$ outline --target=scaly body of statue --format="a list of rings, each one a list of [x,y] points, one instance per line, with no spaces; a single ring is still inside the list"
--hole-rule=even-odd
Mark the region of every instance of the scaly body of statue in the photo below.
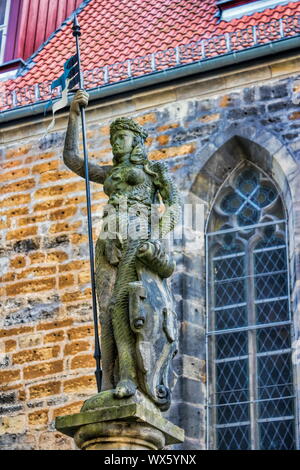
[[[129,322],[129,289],[139,280],[136,267],[137,259],[148,261],[149,269],[160,273],[161,278],[168,277],[175,267],[165,253],[159,240],[150,239],[151,223],[146,235],[136,236],[136,225],[134,229],[135,237],[130,237],[131,226],[136,218],[128,215],[130,208],[138,206],[138,213],[144,210],[148,211],[159,198],[165,206],[165,211],[158,223],[161,238],[173,229],[177,220],[179,208],[179,200],[178,193],[165,165],[161,162],[152,162],[147,159],[144,144],[147,135],[143,128],[129,118],[119,118],[112,123],[110,129],[110,138],[113,155],[113,165],[99,165],[89,162],[89,180],[103,185],[103,189],[109,200],[103,215],[102,236],[100,235],[95,248],[96,287],[100,317],[103,378],[102,390],[114,390],[115,397],[119,398],[131,396],[139,386],[139,369],[137,362],[136,336]],[[85,178],[84,162],[79,156],[79,128],[80,106],[86,107],[88,103],[88,94],[81,90],[76,93],[71,105],[63,155],[65,164],[79,176]],[[119,217],[117,225],[112,230],[110,207]],[[119,226],[123,223],[128,227],[128,237],[123,237]],[[129,210],[121,214],[120,205],[125,200]],[[136,327],[140,327],[137,320]],[[149,216],[145,216],[149,222]]]

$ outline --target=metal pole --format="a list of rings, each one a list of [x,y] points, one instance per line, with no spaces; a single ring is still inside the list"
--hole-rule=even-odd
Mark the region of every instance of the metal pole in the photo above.
[[[90,267],[92,294],[93,317],[94,321],[95,345],[94,357],[96,362],[96,369],[95,373],[98,392],[101,392],[102,371],[100,362],[101,358],[101,354],[99,338],[97,309],[96,290],[95,282],[94,261],[93,239],[92,234],[91,200],[89,178],[87,145],[86,138],[86,129],[85,110],[82,106],[80,109],[82,125],[83,146],[86,190],[87,207],[88,229],[89,245]],[[76,46],[78,62],[79,76],[79,85],[80,89],[84,89],[84,83],[81,68],[79,38],[81,34],[79,24],[75,13],[73,23],[73,35],[76,40]]]

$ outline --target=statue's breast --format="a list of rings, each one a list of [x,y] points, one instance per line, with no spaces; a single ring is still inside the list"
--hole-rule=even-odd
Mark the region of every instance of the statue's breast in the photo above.
[[[128,167],[115,167],[110,174],[105,180],[103,188],[105,193],[109,196],[116,192],[130,193],[133,187],[144,183],[147,177],[146,173],[142,168]]]

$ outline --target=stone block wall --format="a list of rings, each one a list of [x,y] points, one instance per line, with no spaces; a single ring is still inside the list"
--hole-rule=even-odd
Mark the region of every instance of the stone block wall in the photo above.
[[[73,441],[54,430],[54,417],[79,411],[84,400],[96,392],[93,353],[93,333],[84,181],[68,170],[61,161],[66,119],[64,115],[58,119],[55,132],[44,137],[47,120],[34,119],[28,123],[13,123],[0,133],[0,225],[1,229],[0,268],[0,449],[74,449]],[[234,72],[230,75],[201,79],[117,101],[91,106],[87,114],[89,158],[104,164],[110,164],[109,124],[117,116],[130,115],[149,131],[147,146],[150,160],[165,160],[184,196],[195,194],[203,204],[206,218],[217,190],[238,161],[236,155],[248,155],[241,138],[241,129],[245,130],[244,136],[262,145],[262,135],[268,135],[269,148],[285,149],[297,163],[300,159],[300,108],[294,101],[300,77],[299,64],[292,61],[260,67],[256,70]],[[176,379],[173,404],[166,417],[186,430],[186,442],[177,449],[205,449],[206,360],[205,351],[205,262],[204,237],[202,232],[195,252],[195,245],[190,249],[185,240],[179,240],[173,250],[177,263],[177,270],[172,280],[173,291],[176,301],[180,335],[180,349],[174,364]],[[101,186],[92,184],[94,235],[95,241],[100,230],[101,214],[106,199]],[[296,216],[292,229],[296,237],[294,255],[299,259],[299,227]],[[293,276],[299,280],[299,260]],[[282,153],[282,167],[287,166],[286,155]],[[233,144],[224,150],[224,143],[232,139]]]

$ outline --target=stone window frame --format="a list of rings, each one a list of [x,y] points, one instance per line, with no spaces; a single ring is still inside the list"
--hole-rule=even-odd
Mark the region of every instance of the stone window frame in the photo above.
[[[213,251],[223,246],[223,237],[235,235],[236,241],[242,243],[238,251],[245,253],[240,258],[245,269],[251,271],[243,273],[244,279],[243,284],[245,289],[244,296],[237,292],[237,297],[243,297],[245,301],[254,296],[254,286],[256,277],[249,276],[254,268],[255,245],[265,239],[264,230],[273,227],[282,239],[281,253],[284,246],[284,261],[287,269],[286,273],[278,275],[286,277],[286,285],[284,290],[287,295],[287,301],[288,307],[287,318],[275,327],[285,327],[289,333],[289,338],[292,345],[293,339],[293,332],[291,326],[291,319],[289,287],[289,275],[287,251],[287,232],[286,227],[287,215],[280,194],[273,181],[255,165],[246,161],[240,163],[228,177],[221,187],[210,215],[206,237],[206,243],[207,301],[207,356],[210,357],[207,380],[208,384],[208,397],[214,400],[217,386],[216,377],[215,342],[226,338],[226,329],[221,328],[223,333],[214,332],[219,329],[213,326],[212,293],[215,283],[211,284]],[[239,355],[245,364],[249,393],[246,403],[242,397],[240,405],[223,407],[225,413],[228,408],[235,412],[244,414],[243,418],[236,415],[237,429],[239,434],[245,432],[244,439],[252,449],[260,449],[259,423],[278,421],[279,417],[273,420],[263,415],[258,423],[260,404],[268,403],[259,398],[257,387],[259,383],[258,361],[267,356],[274,366],[279,354],[288,361],[288,367],[292,374],[292,386],[276,387],[274,383],[274,391],[279,393],[285,400],[287,392],[286,388],[290,389],[288,395],[292,394],[292,398],[285,403],[295,408],[289,412],[293,416],[288,417],[294,428],[293,435],[296,438],[295,401],[295,380],[291,358],[291,349],[283,351],[276,351],[277,355],[270,351],[259,354],[256,350],[256,339],[259,335],[270,332],[268,325],[264,326],[256,322],[254,311],[254,303],[251,299],[250,306],[248,300],[245,313],[251,317],[242,328],[240,333],[235,332],[237,325],[232,327],[235,339],[242,335],[245,341],[246,350],[244,359]],[[237,188],[238,183],[243,175],[249,171],[259,177],[258,187],[265,187],[264,192],[269,187],[272,192],[273,202],[268,204],[269,209],[259,211],[261,219],[246,226],[252,226],[252,230],[246,232],[242,225],[238,223],[237,216],[226,214],[222,208],[222,203],[226,197],[236,195],[242,207],[248,204],[249,197],[244,200],[239,196],[240,192]],[[217,448],[216,404],[208,401],[207,420],[213,430],[208,447]],[[226,418],[220,429],[232,428]],[[224,368],[229,358],[224,357],[218,361]],[[226,261],[223,256],[219,263],[226,268]],[[266,256],[270,248],[260,250]],[[287,417],[283,415],[281,421],[285,424]],[[230,259],[237,259],[237,256],[230,255]],[[241,347],[237,342],[234,349]],[[213,226],[215,221],[218,226]],[[226,228],[229,223],[231,228]],[[247,420],[245,416],[249,413]]]
[[[198,364],[201,388],[197,396],[193,395],[193,401],[203,412],[196,428],[194,423],[189,433],[193,439],[189,441],[188,448],[207,448],[207,438],[212,430],[207,427],[205,412],[207,404],[207,391],[202,389],[206,382],[208,366],[205,353],[205,334],[203,339],[201,331],[205,331],[206,314],[205,271],[205,241],[206,225],[218,191],[227,177],[241,162],[246,160],[256,165],[274,181],[285,203],[286,210],[289,215],[288,224],[288,235],[289,263],[291,290],[291,306],[295,339],[300,337],[300,284],[296,282],[300,277],[300,265],[297,261],[300,257],[300,220],[296,212],[296,207],[300,202],[300,186],[297,182],[300,177],[300,169],[293,155],[277,136],[266,130],[263,126],[250,120],[249,122],[233,123],[212,135],[207,144],[191,157],[186,168],[186,178],[180,178],[180,184],[183,202],[200,204],[203,209],[203,228],[195,235],[195,239],[192,243],[184,239],[180,244],[180,253],[177,258],[178,268],[184,272],[178,274],[178,280],[173,281],[174,286],[187,284],[193,287],[189,290],[189,294],[178,309],[178,316],[195,334],[199,335],[198,348],[191,349],[191,342],[188,337],[188,332],[183,326],[180,339],[181,345],[182,357],[193,364]],[[296,420],[298,429],[299,421],[300,371],[300,353],[298,359],[293,366],[294,370],[297,400]],[[183,376],[185,376],[185,364],[183,360]],[[176,164],[170,163],[170,170]],[[297,348],[292,352],[297,356]],[[297,448],[299,448],[299,439],[297,439]]]

